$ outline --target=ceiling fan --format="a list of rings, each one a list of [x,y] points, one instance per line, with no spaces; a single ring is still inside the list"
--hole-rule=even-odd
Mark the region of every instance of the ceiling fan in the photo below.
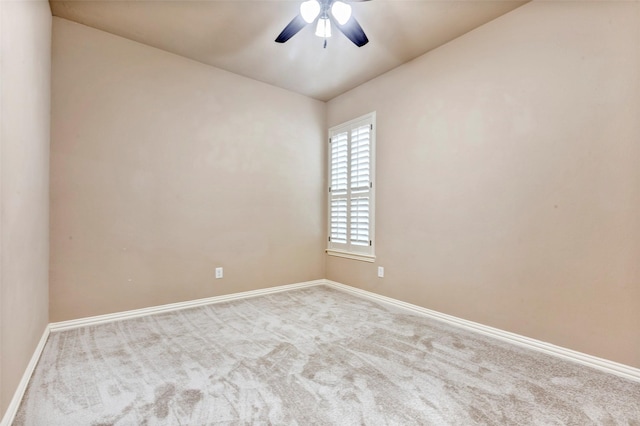
[[[306,0],[300,6],[300,12],[282,31],[275,40],[277,43],[283,43],[287,41],[307,25],[312,23],[317,20],[316,30],[315,34],[325,39],[324,44],[326,48],[327,38],[331,37],[331,22],[350,40],[359,47],[361,47],[368,43],[368,39],[362,28],[352,14],[351,6],[343,1],[337,0]]]

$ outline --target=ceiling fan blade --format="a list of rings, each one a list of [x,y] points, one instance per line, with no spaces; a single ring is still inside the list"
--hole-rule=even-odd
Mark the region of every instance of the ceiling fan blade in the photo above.
[[[369,41],[361,26],[353,16],[343,25],[341,25],[334,19],[332,19],[333,22],[340,31],[355,44],[359,47],[366,45]]]
[[[297,15],[282,31],[275,40],[275,42],[282,43],[287,41],[296,34],[304,27],[308,24],[300,15]]]

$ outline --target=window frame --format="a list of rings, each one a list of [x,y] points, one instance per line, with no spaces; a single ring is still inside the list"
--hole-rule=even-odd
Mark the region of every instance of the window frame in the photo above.
[[[375,111],[330,128],[328,132],[328,147],[327,158],[328,170],[326,182],[327,186],[327,247],[326,251],[328,255],[369,262],[374,262],[376,258],[375,253],[375,204],[376,175],[375,171],[376,157],[376,113]],[[369,221],[368,234],[370,242],[368,246],[353,244],[351,240],[351,202],[354,197],[351,193],[351,163],[352,147],[351,132],[364,125],[370,125],[369,142],[369,206],[368,217]],[[335,136],[347,132],[348,135],[347,150],[348,154],[347,159],[348,170],[347,175],[347,188],[345,196],[347,200],[346,224],[346,243],[331,241],[332,229],[332,200],[334,200],[332,192],[332,140]]]

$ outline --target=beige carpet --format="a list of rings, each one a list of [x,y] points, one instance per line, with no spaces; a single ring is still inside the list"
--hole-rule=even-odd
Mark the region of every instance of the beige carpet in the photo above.
[[[463,425],[484,424],[507,425],[640,425],[640,384],[549,356],[527,350],[323,286],[319,286],[51,334],[16,417],[15,425],[271,425]]]

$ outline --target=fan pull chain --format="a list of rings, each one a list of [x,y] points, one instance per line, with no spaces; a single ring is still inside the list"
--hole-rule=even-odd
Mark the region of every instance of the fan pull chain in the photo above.
[[[327,40],[325,37],[323,47],[324,48],[326,49],[327,45]]]

